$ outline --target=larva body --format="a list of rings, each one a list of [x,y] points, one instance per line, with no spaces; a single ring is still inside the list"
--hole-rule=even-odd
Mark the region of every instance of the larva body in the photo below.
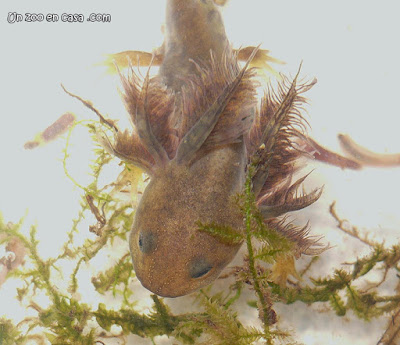
[[[238,132],[235,139],[219,145],[211,145],[207,150],[202,150],[202,146],[207,143],[209,136],[225,107],[220,106],[216,113],[211,115],[209,124],[200,126],[198,121],[192,127],[192,134],[183,137],[176,151],[176,155],[156,169],[137,209],[133,228],[130,238],[130,246],[136,275],[145,287],[159,295],[173,297],[187,294],[213,281],[233,258],[240,246],[224,244],[206,233],[198,231],[198,222],[205,224],[220,224],[241,231],[243,218],[234,197],[242,191],[245,178],[245,170],[247,162],[247,154],[243,136]],[[231,57],[220,14],[212,1],[174,0],[167,2],[166,37],[164,47],[165,51],[158,78],[175,95],[175,111],[184,111],[183,101],[192,102],[184,98],[188,80],[195,80],[199,73],[206,73],[201,68],[210,68],[212,64],[238,72],[238,66],[222,66],[223,56]],[[226,88],[234,81],[235,76],[232,72],[231,80],[222,81]],[[247,106],[243,117],[250,115],[252,110]],[[207,104],[210,108],[215,100],[212,96]],[[237,64],[232,57],[229,63]],[[192,114],[184,113],[181,115],[187,117]],[[204,92],[209,92],[209,88],[204,88]],[[254,96],[250,93],[250,102]],[[234,96],[227,93],[226,97]]]

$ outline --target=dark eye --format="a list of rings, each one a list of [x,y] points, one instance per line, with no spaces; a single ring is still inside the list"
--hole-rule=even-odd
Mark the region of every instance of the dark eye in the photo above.
[[[190,264],[189,269],[189,273],[192,278],[199,278],[207,274],[212,268],[212,267],[206,259],[202,258],[198,258],[193,260]]]
[[[155,236],[152,232],[146,231],[147,232],[141,231],[139,235],[138,245],[139,245],[140,250],[144,253],[148,253],[154,250],[156,246],[156,240]]]

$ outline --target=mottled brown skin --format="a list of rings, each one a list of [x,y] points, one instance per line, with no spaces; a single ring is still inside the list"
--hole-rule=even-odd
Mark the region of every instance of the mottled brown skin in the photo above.
[[[223,268],[232,260],[241,244],[231,245],[224,244],[208,234],[199,231],[198,221],[204,224],[214,223],[229,226],[240,231],[243,227],[243,217],[233,197],[242,191],[245,177],[244,173],[247,162],[246,148],[243,139],[238,142],[213,149],[199,159],[182,163],[172,160],[164,167],[156,171],[145,191],[138,207],[130,239],[130,247],[136,274],[144,287],[161,296],[174,297],[187,294],[207,285],[217,278]],[[228,45],[220,15],[211,1],[189,0],[173,0],[167,2],[165,57],[160,69],[160,74],[168,88],[177,91],[177,100],[186,76],[196,73],[196,67],[193,61],[204,64],[210,61],[210,51],[218,61],[222,58],[222,54]]]
[[[144,287],[161,296],[172,297],[184,295],[210,283],[217,278],[221,271],[234,257],[240,245],[226,245],[207,234],[199,231],[196,221],[228,225],[235,229],[242,229],[242,216],[233,197],[242,190],[246,160],[243,143],[237,143],[214,151],[198,160],[190,167],[172,164],[152,178],[144,193],[137,211],[130,239],[130,246],[136,274]],[[143,249],[148,241],[149,251]],[[141,250],[139,245],[140,237],[143,241]]]
[[[164,45],[164,59],[159,72],[164,76],[167,86],[179,92],[182,86],[183,77],[197,72],[194,62],[198,63],[210,61],[210,51],[217,60],[221,59],[228,43],[220,13],[215,6],[213,0],[174,0],[172,1],[167,1],[166,28],[166,35]]]

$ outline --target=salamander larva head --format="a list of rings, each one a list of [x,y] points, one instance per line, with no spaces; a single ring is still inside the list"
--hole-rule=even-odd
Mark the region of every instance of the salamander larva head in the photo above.
[[[188,294],[200,288],[209,284],[216,279],[226,265],[232,260],[241,244],[231,245],[223,244],[213,237],[198,230],[197,220],[206,220],[210,214],[207,210],[199,193],[201,188],[193,188],[186,183],[183,175],[178,179],[164,176],[160,178],[154,177],[147,187],[143,195],[136,213],[132,231],[130,237],[130,246],[135,272],[142,285],[157,295],[168,297],[176,297]],[[236,217],[240,222],[240,217]]]

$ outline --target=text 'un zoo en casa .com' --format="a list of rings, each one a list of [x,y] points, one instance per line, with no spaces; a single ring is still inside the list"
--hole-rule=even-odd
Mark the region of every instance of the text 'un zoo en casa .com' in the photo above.
[[[45,14],[41,13],[25,13],[23,14],[15,12],[9,12],[7,17],[7,21],[11,24],[21,22],[70,22],[68,23],[80,22],[80,23],[85,21],[85,15],[81,14],[77,14],[63,13],[62,14],[50,13]],[[102,22],[107,23],[111,22],[111,14],[91,13],[86,17],[86,21],[91,22]]]

